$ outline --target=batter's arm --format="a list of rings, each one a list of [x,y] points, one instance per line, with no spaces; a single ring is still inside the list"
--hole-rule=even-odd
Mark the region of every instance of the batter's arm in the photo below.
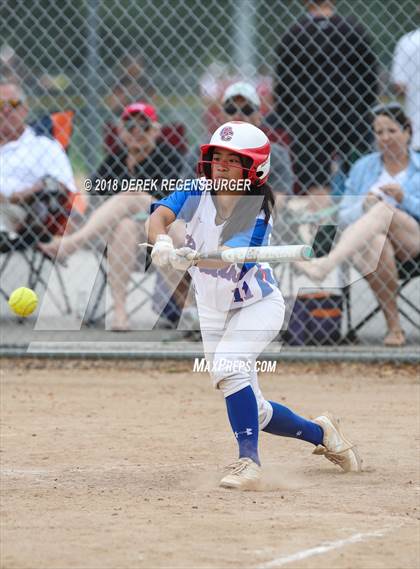
[[[163,205],[161,205],[154,211],[146,222],[145,226],[148,237],[148,243],[153,244],[155,243],[158,235],[167,234],[168,232],[168,227],[175,221],[176,217],[175,213],[169,208]],[[233,263],[227,262],[220,259],[204,259],[197,262],[197,266],[201,268],[218,269],[227,267]],[[229,249],[229,247],[224,246],[219,249],[222,250]]]
[[[168,227],[175,221],[176,217],[175,213],[169,208],[163,205],[162,205],[154,211],[146,222],[145,226],[148,237],[148,243],[154,244],[156,241],[158,235],[167,234],[168,232]]]

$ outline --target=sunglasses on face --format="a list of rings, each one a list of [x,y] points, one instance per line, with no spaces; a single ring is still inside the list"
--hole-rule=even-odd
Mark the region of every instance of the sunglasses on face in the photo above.
[[[18,108],[21,104],[22,106],[23,101],[18,99],[10,99],[6,100],[0,100],[0,110],[2,110],[6,107],[8,107],[14,109]]]
[[[227,103],[224,107],[224,112],[229,115],[233,115],[238,113],[246,116],[250,116],[258,110],[255,107],[249,104],[248,103],[242,106],[239,106],[233,103]]]

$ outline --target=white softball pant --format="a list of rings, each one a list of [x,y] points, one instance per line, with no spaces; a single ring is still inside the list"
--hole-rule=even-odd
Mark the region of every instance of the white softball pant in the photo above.
[[[205,356],[210,365],[210,372],[215,388],[221,390],[225,398],[251,385],[257,399],[260,428],[262,429],[270,422],[272,415],[272,408],[269,402],[264,399],[258,383],[258,377],[255,368],[255,361],[261,353],[277,335],[283,324],[285,309],[283,297],[279,291],[275,291],[267,297],[250,305],[227,312],[221,312],[202,305],[198,306]]]

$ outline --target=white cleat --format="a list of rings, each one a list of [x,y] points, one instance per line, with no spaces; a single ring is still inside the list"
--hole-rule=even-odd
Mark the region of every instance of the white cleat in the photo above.
[[[324,455],[327,459],[341,467],[344,472],[361,472],[362,468],[362,461],[354,444],[344,437],[341,431],[338,420],[328,413],[325,413],[312,421],[321,426],[324,432],[323,444],[316,447],[312,454],[320,455]]]
[[[262,471],[261,467],[251,459],[246,457],[243,457],[226,467],[227,473],[220,482],[220,486],[224,488],[243,490],[255,490],[259,489],[261,483]]]

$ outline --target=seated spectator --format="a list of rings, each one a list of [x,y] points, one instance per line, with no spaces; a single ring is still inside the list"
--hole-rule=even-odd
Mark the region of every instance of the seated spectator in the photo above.
[[[0,201],[1,205],[0,222],[0,228],[2,232],[17,233],[25,230],[25,222],[29,212],[33,215],[37,213],[36,204],[37,193],[50,191],[63,192],[75,192],[76,188],[70,163],[66,154],[58,142],[45,136],[38,136],[31,127],[26,124],[28,109],[23,91],[17,83],[8,82],[0,84]],[[42,211],[39,207],[39,222],[42,226]]]
[[[155,107],[143,102],[137,102],[126,106],[121,114],[119,128],[119,148],[117,153],[109,152],[92,178],[92,187],[95,188],[96,180],[107,180],[112,181],[116,179],[121,183],[123,180],[138,179],[168,178],[177,177],[181,162],[181,158],[176,150],[161,138],[161,129]],[[100,194],[108,194],[108,197],[119,191],[119,186],[117,190],[93,191],[92,196]]]
[[[346,184],[346,192],[340,206],[340,223],[345,228],[337,245],[327,257],[299,265],[303,271],[319,283],[341,262],[351,259],[355,265],[366,277],[384,313],[388,330],[384,342],[388,346],[402,346],[405,342],[397,307],[396,293],[398,286],[398,275],[396,265],[396,258],[403,261],[416,257],[420,252],[420,155],[409,148],[411,139],[411,124],[400,105],[394,103],[376,107],[373,111],[373,129],[379,151],[367,155],[356,162],[350,171]]]
[[[222,99],[224,114],[222,122],[234,120],[248,122],[260,128],[262,124],[262,116],[260,111],[261,103],[260,98],[255,88],[250,83],[242,82],[237,82],[227,88],[223,94]],[[273,143],[271,147],[271,168],[269,182],[277,201],[286,194],[292,194],[293,176],[289,155],[287,150],[283,145]],[[188,155],[183,172],[183,178],[187,179],[196,177],[196,167],[200,153],[198,145]]]
[[[108,191],[108,195],[118,192],[107,200],[105,194],[96,198],[102,204],[96,209],[83,227],[71,235],[55,238],[49,243],[39,245],[46,254],[63,259],[96,238],[106,239],[108,246],[108,254],[110,287],[114,303],[112,330],[126,330],[129,326],[126,305],[127,286],[137,258],[141,226],[135,216],[149,211],[151,202],[164,196],[162,191],[118,193],[122,181],[133,179],[170,179],[178,177],[181,165],[181,159],[177,152],[159,139],[160,129],[155,107],[141,102],[128,105],[121,115],[121,139],[124,147],[118,155],[108,155],[92,178],[93,191],[97,180],[119,181],[117,190]]]

